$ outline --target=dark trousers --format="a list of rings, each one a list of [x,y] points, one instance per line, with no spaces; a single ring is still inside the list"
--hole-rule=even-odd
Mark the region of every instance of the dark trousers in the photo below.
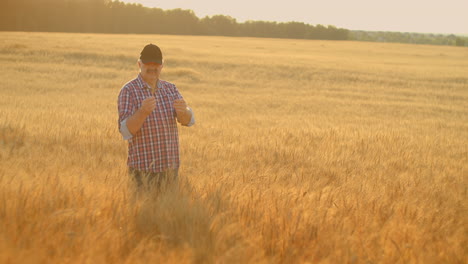
[[[138,189],[151,189],[156,188],[159,190],[166,187],[171,184],[177,183],[178,179],[178,169],[173,169],[162,172],[155,173],[153,172],[148,172],[137,170],[133,168],[129,168],[129,173],[132,178],[135,182]]]

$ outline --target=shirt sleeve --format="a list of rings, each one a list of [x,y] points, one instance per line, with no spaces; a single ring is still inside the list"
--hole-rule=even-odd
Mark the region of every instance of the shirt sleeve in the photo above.
[[[132,138],[133,136],[130,132],[126,124],[127,119],[123,120],[120,124],[120,128],[119,130],[122,135],[124,140],[127,140]]]
[[[184,126],[190,127],[194,125],[195,123],[195,119],[194,114],[192,109],[190,108],[191,115],[191,119],[189,123],[186,125]]]
[[[176,85],[173,84],[172,87],[173,91],[172,92],[174,99],[175,100],[179,99],[183,99],[183,97],[178,90],[176,86]]]
[[[123,87],[118,97],[118,110],[119,114],[118,125],[119,130],[125,140],[127,140],[133,137],[133,136],[128,129],[128,128],[126,124],[127,118],[133,115],[133,107],[131,95],[126,87]]]

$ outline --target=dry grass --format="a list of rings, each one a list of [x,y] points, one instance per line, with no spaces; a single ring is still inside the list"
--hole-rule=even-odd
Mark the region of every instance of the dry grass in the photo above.
[[[2,32],[0,36],[0,218],[0,263],[148,263],[167,262],[190,263],[467,263],[468,89],[468,48],[391,44],[184,36],[61,34]],[[118,135],[116,101],[120,87],[137,74],[136,60],[140,49],[149,42],[159,43],[166,55],[164,79],[174,82],[196,112],[197,126],[180,129],[182,162],[180,187],[169,190],[158,198],[135,199],[126,174],[126,144]]]

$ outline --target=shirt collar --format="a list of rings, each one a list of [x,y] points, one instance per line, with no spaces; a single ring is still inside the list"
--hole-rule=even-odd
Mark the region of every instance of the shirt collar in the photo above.
[[[137,80],[139,84],[140,88],[145,89],[149,89],[150,91],[151,87],[148,83],[147,84],[144,80],[141,75],[142,74],[138,74]],[[157,87],[158,89],[162,89],[162,84],[160,80],[158,80],[157,83]]]

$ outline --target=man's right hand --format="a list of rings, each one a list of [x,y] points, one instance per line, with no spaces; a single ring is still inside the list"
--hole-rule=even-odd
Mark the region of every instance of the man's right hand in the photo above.
[[[154,96],[151,96],[143,100],[142,105],[140,109],[145,113],[148,115],[152,113],[152,112],[156,107],[156,100]]]

